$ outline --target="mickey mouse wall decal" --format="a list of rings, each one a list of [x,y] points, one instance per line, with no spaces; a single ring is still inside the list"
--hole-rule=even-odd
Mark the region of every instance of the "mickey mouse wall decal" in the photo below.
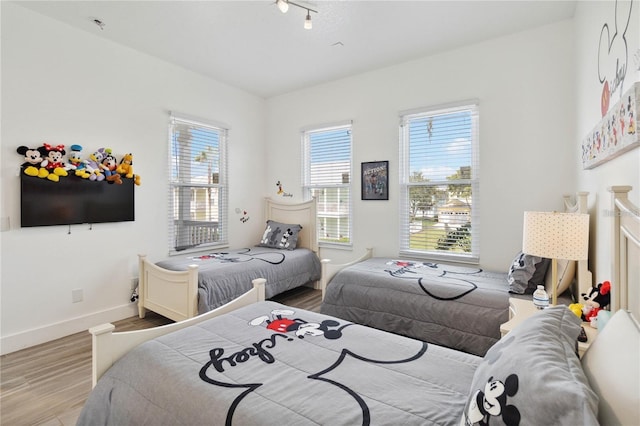
[[[246,223],[250,218],[247,211],[243,209],[237,208],[235,210],[236,214],[237,214],[241,215],[240,220],[242,223]]]
[[[288,193],[283,190],[283,186],[280,180],[279,179],[276,183],[276,185],[278,188],[277,195],[280,195],[284,197],[293,197],[293,195],[292,193]]]

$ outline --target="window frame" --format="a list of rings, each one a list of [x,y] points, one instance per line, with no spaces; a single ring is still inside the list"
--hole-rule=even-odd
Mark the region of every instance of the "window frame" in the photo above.
[[[460,263],[478,264],[480,259],[480,171],[479,152],[480,148],[479,137],[479,103],[477,99],[404,111],[400,113],[399,139],[400,157],[399,177],[400,185],[399,249],[400,255],[439,261],[446,261]],[[470,111],[471,115],[471,175],[469,179],[445,180],[429,182],[410,182],[410,176],[411,172],[409,151],[411,142],[409,138],[409,124],[412,120],[459,112]],[[470,253],[452,252],[444,250],[432,250],[411,248],[410,211],[409,192],[411,187],[436,187],[456,184],[467,185],[471,186],[471,212],[470,216],[471,238],[471,249]]]
[[[317,224],[316,234],[317,233],[318,247],[337,249],[351,249],[353,246],[353,178],[354,174],[353,151],[353,121],[344,121],[335,123],[305,127],[301,132],[302,158],[302,189],[305,200],[312,200],[312,190],[317,189],[325,189],[344,188],[348,189],[348,200],[347,204],[348,210],[347,214],[348,242],[330,241],[326,241],[326,236],[320,235],[323,221],[330,217],[321,215],[325,212],[322,209],[323,201],[316,196],[317,216],[316,220]],[[349,164],[348,169],[349,177],[349,181],[333,185],[311,184],[311,158],[310,134],[334,131],[340,129],[346,129],[349,134]]]
[[[168,191],[167,195],[168,209],[167,216],[169,256],[184,254],[205,250],[228,247],[228,196],[229,192],[227,175],[228,165],[228,159],[229,127],[223,124],[191,117],[180,114],[171,114],[169,119],[168,146]],[[174,167],[178,170],[178,176],[181,167],[187,167],[191,173],[191,160],[185,164],[177,153],[173,140],[177,137],[175,126],[184,125],[218,132],[218,150],[217,157],[211,161],[218,164],[217,183],[214,178],[215,172],[210,170],[212,182],[201,183],[192,182],[196,176],[189,174],[189,182],[180,182],[174,175]],[[180,212],[191,211],[198,208],[198,196],[195,192],[202,189],[212,189],[217,191],[217,226],[215,231],[206,230],[211,227],[206,225],[200,231],[217,234],[216,240],[187,246],[181,250],[176,244],[176,221],[180,221]],[[182,194],[183,198],[188,198],[188,206],[181,205],[179,200],[181,191],[186,188],[190,188],[187,194]],[[190,218],[181,221],[193,222],[196,228],[195,222],[215,222],[211,220],[194,220]],[[174,219],[176,208],[178,217]],[[178,196],[173,195],[178,191]]]

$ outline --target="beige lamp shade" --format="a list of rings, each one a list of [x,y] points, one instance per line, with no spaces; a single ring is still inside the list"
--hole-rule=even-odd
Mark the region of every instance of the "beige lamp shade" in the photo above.
[[[523,253],[536,256],[553,259],[580,260],[588,260],[589,214],[548,212],[524,212],[523,241]]]
[[[523,253],[551,259],[552,281],[552,305],[557,305],[557,259],[574,260],[587,260],[588,258],[589,215],[585,214],[549,212],[524,212],[523,241]]]

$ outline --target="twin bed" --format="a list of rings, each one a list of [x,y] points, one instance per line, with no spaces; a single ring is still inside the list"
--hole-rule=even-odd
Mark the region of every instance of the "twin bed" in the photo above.
[[[331,280],[325,290],[321,313],[341,318],[349,321],[482,356],[501,338],[500,325],[509,320],[509,298],[519,296],[509,293],[508,273],[487,272],[479,268],[425,262],[373,257],[370,249],[362,258],[345,265],[326,264],[323,274],[325,280]],[[564,261],[561,284],[566,288],[575,274],[578,280],[574,293],[587,292],[591,285],[591,277],[586,260],[573,264]],[[573,203],[570,196],[564,196],[565,211],[587,213],[587,192],[579,192]],[[549,293],[552,285],[550,269],[547,278]],[[531,301],[531,294],[521,296]]]
[[[150,262],[145,255],[139,255],[138,311],[140,318],[144,317],[147,309],[155,312],[175,321],[181,321],[207,312],[233,300],[251,289],[251,280],[259,277],[267,279],[265,295],[269,298],[296,287],[312,283],[318,287],[321,276],[321,264],[319,259],[316,229],[316,200],[295,204],[283,204],[267,198],[265,202],[265,215],[269,225],[260,239],[260,246],[230,250],[224,250],[187,257],[182,256],[156,263]],[[297,237],[297,247],[291,250],[282,247],[290,242],[291,234]],[[276,224],[283,225],[280,233]]]
[[[114,333],[112,324],[93,328],[94,386],[77,424],[363,424],[581,424],[635,424],[640,417],[639,353],[640,347],[639,311],[638,288],[640,276],[635,258],[640,252],[640,212],[625,197],[630,187],[614,187],[614,214],[604,219],[613,221],[616,229],[612,250],[616,266],[612,283],[612,309],[617,311],[580,361],[576,354],[576,339],[580,330],[580,319],[562,305],[538,312],[534,320],[523,322],[487,351],[484,358],[349,322],[345,320],[264,301],[264,279],[254,280],[253,288],[235,301],[194,318],[149,330]]]

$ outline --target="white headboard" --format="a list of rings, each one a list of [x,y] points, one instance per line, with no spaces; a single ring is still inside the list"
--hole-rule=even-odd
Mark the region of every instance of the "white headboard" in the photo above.
[[[298,235],[298,247],[307,248],[318,254],[317,225],[316,202],[314,197],[309,201],[295,204],[278,202],[269,198],[265,198],[265,216],[266,220],[270,219],[281,223],[298,224],[303,226]]]
[[[640,304],[640,210],[627,199],[632,186],[613,186],[608,189],[612,194],[612,208],[604,220],[610,220],[612,224],[611,250],[613,257],[613,273],[611,279],[611,309],[613,315],[587,350],[582,360],[582,365],[591,387],[599,397],[598,410],[598,421],[604,425],[634,425],[640,423],[640,325],[638,324]]]

